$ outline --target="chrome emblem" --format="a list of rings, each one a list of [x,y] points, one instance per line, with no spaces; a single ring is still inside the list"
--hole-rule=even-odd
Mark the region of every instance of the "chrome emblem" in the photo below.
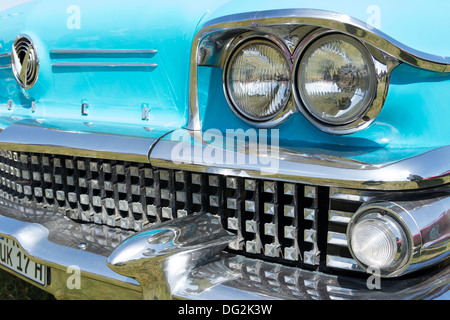
[[[11,59],[11,65],[14,76],[19,85],[24,88],[27,89],[31,88],[36,82],[38,77],[39,62],[36,49],[32,41],[28,36],[24,35],[19,35],[16,39],[13,44],[12,48]]]

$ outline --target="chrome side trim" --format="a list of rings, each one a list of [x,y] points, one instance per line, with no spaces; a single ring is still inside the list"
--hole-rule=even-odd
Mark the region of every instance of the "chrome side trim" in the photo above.
[[[157,50],[152,49],[148,50],[142,49],[54,49],[50,50],[50,54],[65,55],[84,55],[88,54],[101,55],[105,54],[106,55],[145,55],[152,55],[157,53]]]
[[[118,68],[129,68],[127,67],[136,68],[153,68],[157,67],[157,64],[151,63],[105,63],[83,62],[67,62],[65,63],[53,63],[52,66],[57,68],[60,67],[67,67],[65,68],[74,67],[97,67]]]
[[[150,136],[148,138],[113,135],[99,133],[75,132],[65,131],[30,125],[17,124],[13,124],[4,129],[0,134],[0,148],[15,151],[46,153],[85,157],[100,158],[118,160],[148,163],[148,153],[151,146],[159,136],[154,137]]]
[[[1,54],[0,55],[0,59],[4,59],[4,60],[3,65],[1,62],[0,65],[0,69],[11,68],[11,63],[10,65],[11,57],[11,53],[9,52]],[[8,64],[4,64],[6,62],[8,62]]]
[[[76,49],[51,49],[50,54],[54,59],[83,58],[83,59],[90,58],[97,58],[101,57],[108,58],[127,58],[134,57],[149,58],[156,54],[158,50],[150,49]],[[77,68],[81,67],[90,68],[154,68],[158,65],[154,63],[122,62],[54,62],[51,67],[60,68]]]
[[[364,43],[390,55],[400,61],[425,69],[441,72],[450,72],[450,57],[437,56],[418,51],[402,44],[387,35],[363,22],[340,13],[309,9],[284,9],[280,10],[254,12],[231,15],[218,18],[205,23],[194,37],[191,50],[190,78],[189,122],[187,128],[191,130],[201,130],[198,106],[197,87],[197,66],[199,61],[204,61],[206,55],[212,54],[203,48],[199,48],[201,44],[208,36],[226,31],[237,34],[243,30],[267,30],[267,26],[311,26],[331,29],[355,37]],[[223,48],[212,46],[212,50],[219,51]]]
[[[450,173],[447,160],[450,156],[450,146],[438,148],[420,155],[395,162],[376,165],[338,157],[314,155],[278,148],[266,146],[267,154],[258,154],[258,147],[264,149],[260,146],[248,147],[232,150],[217,142],[210,144],[202,140],[201,132],[179,129],[165,136],[154,145],[150,153],[150,162],[153,166],[161,168],[172,168],[177,165],[182,165],[184,170],[207,173],[288,181],[306,184],[367,190],[409,190],[435,187],[450,183]],[[221,155],[223,162],[218,162],[209,155]]]

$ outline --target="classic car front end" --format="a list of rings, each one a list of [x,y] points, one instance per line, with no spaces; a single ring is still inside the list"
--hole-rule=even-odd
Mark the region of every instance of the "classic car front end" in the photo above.
[[[441,10],[409,12],[409,19],[400,17],[398,5],[379,0],[379,4],[319,1],[312,6],[301,1],[167,1],[163,4],[113,1],[25,0],[0,12],[0,267],[62,299],[343,299],[449,299],[450,177],[450,132],[449,119],[450,49],[444,39],[447,4],[439,3]]]

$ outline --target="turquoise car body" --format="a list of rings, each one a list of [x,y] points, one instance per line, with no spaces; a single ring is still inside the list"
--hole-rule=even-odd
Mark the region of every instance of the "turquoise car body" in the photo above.
[[[2,128],[7,127],[10,123],[40,119],[48,126],[57,129],[102,132],[143,136],[150,134],[141,127],[149,127],[158,134],[187,126],[189,95],[189,64],[192,41],[202,24],[215,18],[239,13],[300,7],[312,9],[311,5],[280,1],[275,4],[270,1],[197,1],[188,4],[183,1],[169,1],[162,4],[133,1],[118,12],[121,2],[78,2],[79,17],[75,11],[68,11],[71,1],[60,1],[51,4],[46,1],[32,1],[2,12],[0,23],[2,33],[0,53],[8,53],[16,36],[24,32],[33,38],[39,51],[46,52],[57,48],[82,49],[95,47],[105,49],[157,49],[158,53],[151,56],[138,56],[130,58],[116,57],[115,62],[156,63],[157,67],[144,67],[132,70],[126,67],[118,67],[113,70],[99,70],[93,67],[82,70],[52,67],[53,62],[80,62],[79,57],[60,57],[56,54],[43,54],[39,56],[41,66],[37,85],[25,93],[17,85],[8,67],[0,69],[0,84],[4,89],[0,94],[1,103],[5,105],[12,98],[14,107],[10,110],[2,109]],[[365,130],[344,136],[330,135],[312,126],[299,112],[278,127],[280,136],[280,146],[318,148],[331,154],[342,155],[358,160],[373,163],[398,160],[449,144],[450,128],[447,123],[450,107],[445,94],[449,88],[449,75],[404,64],[394,69],[391,76],[388,96],[380,116]],[[419,24],[412,6],[405,7],[402,2],[379,1],[381,32],[415,50],[437,56],[446,56],[450,50],[448,42],[439,40],[445,33],[447,21],[444,17],[448,3],[437,2],[421,10]],[[252,128],[248,124],[235,116],[228,106],[222,86],[220,72],[211,67],[199,67],[200,101],[202,128],[209,129]],[[321,1],[314,4],[314,9],[342,13],[364,22],[370,22],[376,12],[370,11],[370,1],[352,2]],[[142,106],[152,106],[149,119],[141,120]],[[81,115],[79,110],[82,100],[89,103],[89,115]],[[104,62],[105,58],[83,58],[91,62]],[[80,18],[79,25],[72,28],[69,24]],[[30,110],[31,101],[36,101],[36,111]],[[4,57],[0,65],[10,64]],[[217,118],[224,119],[218,123]]]
[[[341,22],[363,26],[363,31],[395,44],[396,52],[391,52],[399,62],[390,72],[386,97],[381,111],[366,128],[345,134],[335,134],[320,130],[300,112],[295,112],[284,121],[266,129],[276,130],[283,163],[288,164],[276,178],[282,182],[308,184],[314,178],[332,191],[325,197],[329,203],[336,188],[365,189],[362,193],[349,193],[347,200],[372,198],[371,191],[381,191],[383,197],[410,191],[407,196],[414,200],[416,188],[421,195],[436,191],[436,198],[448,205],[448,186],[450,174],[447,158],[450,148],[450,43],[448,39],[450,2],[431,0],[424,4],[417,1],[358,1],[228,0],[162,1],[23,0],[19,5],[0,7],[0,149],[22,152],[36,152],[68,156],[75,149],[76,157],[128,161],[167,165],[169,156],[164,154],[165,139],[178,131],[220,132],[224,135],[229,129],[247,132],[257,128],[234,114],[227,100],[222,69],[215,65],[197,65],[196,43],[205,27],[246,17],[257,19],[269,12],[289,17],[297,10],[323,12]],[[101,285],[123,283],[122,287],[144,298],[160,297],[193,298],[188,291],[170,282],[175,278],[160,260],[175,253],[191,251],[210,241],[214,250],[231,238],[222,230],[212,229],[222,237],[211,241],[210,234],[178,244],[181,240],[201,223],[217,225],[209,216],[201,218],[190,216],[188,232],[176,222],[165,224],[163,229],[153,229],[123,241],[115,252],[96,256],[102,264],[90,265],[90,252],[79,253],[80,246],[72,249],[83,258],[79,265],[86,274],[96,274],[89,279],[99,280],[98,274],[115,281],[100,279]],[[428,279],[420,274],[417,286],[410,290],[402,283],[400,292],[389,287],[385,296],[365,290],[361,298],[386,299],[394,291],[394,298],[448,298],[449,207],[440,216],[427,225],[427,231],[436,225],[441,226],[440,238],[430,245],[433,257],[448,264],[437,270],[426,288],[420,285]],[[38,79],[30,89],[24,89],[18,84],[11,69],[11,50],[18,35],[25,35],[33,41],[39,61]],[[63,264],[55,261],[70,261],[72,255],[66,252],[60,257],[49,250],[29,244],[21,232],[22,222],[2,228],[2,223],[10,223],[10,217],[3,218],[0,205],[0,235],[17,240],[28,254],[45,263],[47,255],[55,259],[49,266],[60,271],[54,278],[64,282]],[[226,280],[211,277],[208,283],[213,289],[198,294],[195,298],[266,298],[272,294],[277,298],[286,298],[282,293],[252,291],[230,296],[228,289],[220,291]],[[157,282],[167,282],[168,289],[150,289],[146,272],[138,273],[149,266],[163,268],[167,278],[155,276]],[[140,256],[134,256],[125,263],[121,259],[128,246],[146,246],[153,241],[159,245]],[[247,182],[257,168],[226,168],[224,176],[235,174]],[[202,174],[220,174],[222,168],[210,168],[193,160],[192,167],[178,166],[182,171],[201,166]],[[399,172],[403,163],[409,164],[400,175],[404,180],[396,184],[392,168]],[[79,297],[74,294],[47,287],[48,292],[59,293],[61,298]],[[101,298],[118,298],[110,287]],[[336,186],[327,179],[332,173],[342,185]],[[197,107],[197,123],[192,124],[192,107]],[[348,171],[354,179],[358,184],[345,183]],[[317,218],[314,226],[326,225],[326,218]],[[301,185],[298,190],[305,191],[305,199],[315,198],[307,194],[308,187]],[[430,176],[414,175],[413,169],[423,172],[431,172]],[[359,174],[366,169],[371,174],[367,180]],[[42,236],[37,243],[44,248],[47,243]],[[225,273],[224,279],[234,281],[234,275]],[[137,275],[128,273],[128,262]],[[416,156],[428,162],[416,164]],[[305,176],[289,180],[299,172]],[[338,285],[340,280],[333,278],[330,283]],[[386,189],[382,179],[392,183]],[[313,170],[328,167],[325,173]],[[49,226],[50,234],[59,233]],[[327,242],[326,236],[321,236],[321,241]],[[429,61],[434,67],[426,68]]]

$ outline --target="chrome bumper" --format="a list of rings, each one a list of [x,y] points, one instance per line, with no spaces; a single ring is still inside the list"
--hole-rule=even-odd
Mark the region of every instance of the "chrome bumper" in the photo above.
[[[380,289],[369,290],[367,286],[367,277],[357,278],[303,270],[229,254],[221,251],[223,246],[233,237],[222,229],[211,216],[205,215],[181,218],[137,234],[110,227],[91,224],[79,224],[63,216],[48,212],[43,208],[32,209],[1,198],[0,205],[0,235],[15,240],[33,260],[50,267],[50,280],[47,286],[36,285],[53,294],[59,299],[139,299],[143,298],[208,300],[285,299],[347,299],[351,300],[370,299],[450,299],[450,266],[434,268],[418,275],[392,280],[381,280]],[[77,266],[81,271],[81,280],[79,288],[71,289],[67,284],[71,273],[67,271],[72,266]],[[114,271],[135,276],[146,267],[146,275],[136,276],[139,281]]]

